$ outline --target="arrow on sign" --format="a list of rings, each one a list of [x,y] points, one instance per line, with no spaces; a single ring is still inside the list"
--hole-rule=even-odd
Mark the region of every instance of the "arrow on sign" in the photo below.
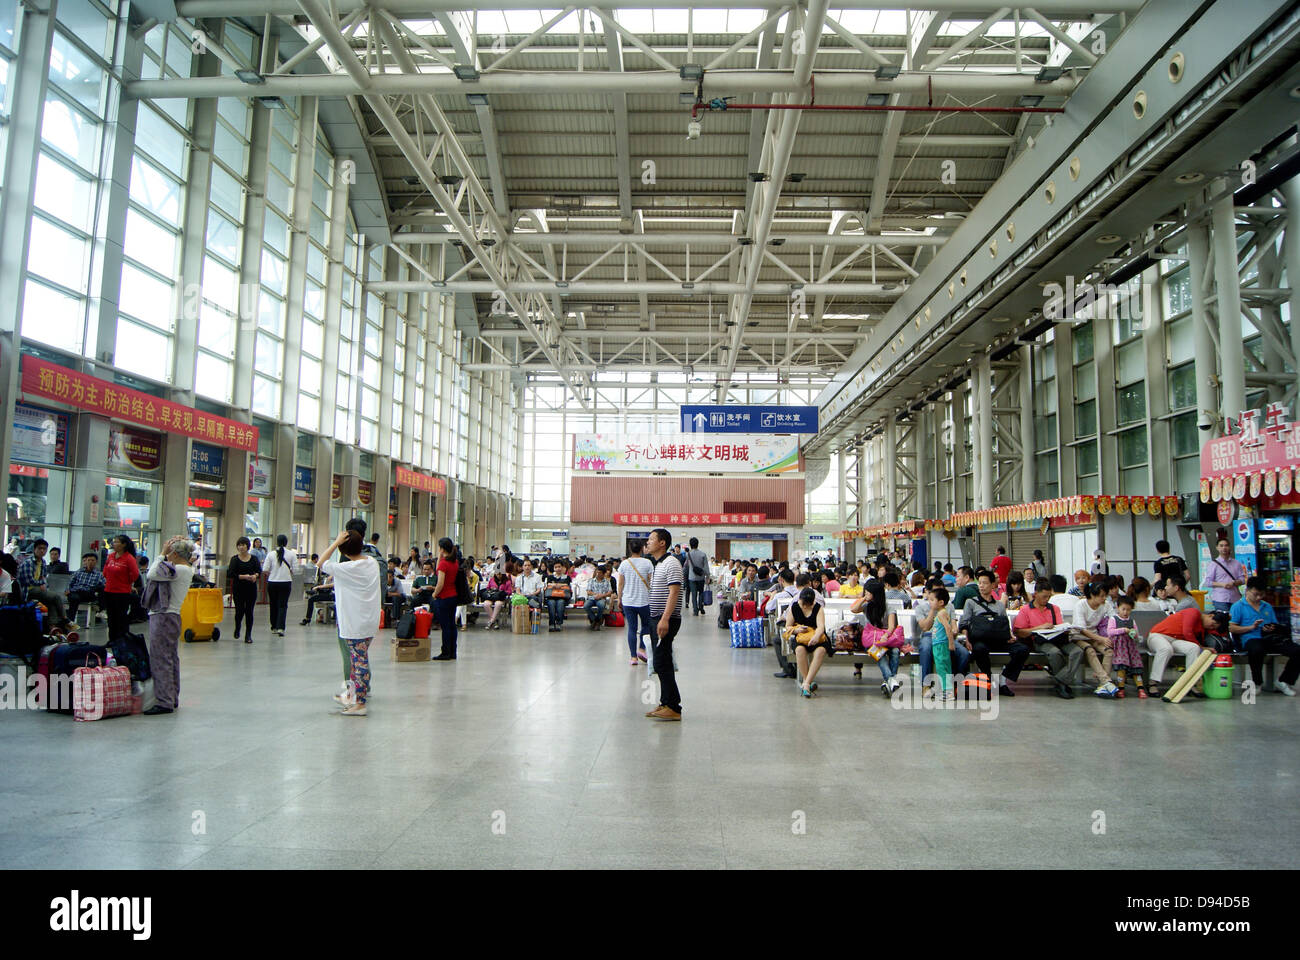
[[[691,419],[693,419],[696,431],[702,431],[707,423],[707,417],[702,413],[698,413]]]

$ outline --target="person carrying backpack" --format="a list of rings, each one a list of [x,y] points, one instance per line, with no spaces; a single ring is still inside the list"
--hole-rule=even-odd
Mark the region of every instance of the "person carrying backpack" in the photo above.
[[[691,605],[693,615],[705,615],[703,597],[704,591],[709,581],[708,557],[699,548],[699,538],[691,537],[689,541],[690,549],[684,553],[684,566],[687,577],[687,603]]]
[[[999,695],[1015,697],[1010,683],[1016,681],[1030,653],[1030,648],[1026,643],[1014,638],[1004,604],[992,596],[997,577],[992,570],[981,570],[977,576],[978,593],[969,598],[962,609],[959,625],[963,643],[967,646],[980,671],[992,678],[990,653],[995,650],[1009,652],[1010,658],[999,679]]]

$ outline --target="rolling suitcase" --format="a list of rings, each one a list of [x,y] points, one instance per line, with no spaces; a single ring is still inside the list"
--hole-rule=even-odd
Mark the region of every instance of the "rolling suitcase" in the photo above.
[[[729,623],[733,618],[734,603],[727,601],[720,601],[719,605],[718,626],[722,629],[729,629]]]

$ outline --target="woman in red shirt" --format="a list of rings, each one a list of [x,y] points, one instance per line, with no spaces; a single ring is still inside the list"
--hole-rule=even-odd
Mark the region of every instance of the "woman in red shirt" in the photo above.
[[[436,570],[437,582],[435,589],[435,615],[440,627],[442,638],[441,652],[432,660],[455,660],[457,647],[456,603],[457,595],[456,577],[460,569],[461,556],[460,551],[451,539],[445,537],[438,540],[439,558]]]
[[[134,543],[128,536],[119,534],[110,540],[108,556],[103,569],[105,584],[103,595],[108,624],[109,639],[114,640],[125,634],[129,626],[128,614],[133,593],[140,576]]]

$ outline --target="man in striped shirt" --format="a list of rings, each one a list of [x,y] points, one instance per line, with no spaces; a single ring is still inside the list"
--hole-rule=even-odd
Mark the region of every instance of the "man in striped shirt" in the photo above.
[[[646,546],[654,565],[651,581],[650,609],[651,619],[656,626],[653,647],[653,666],[660,683],[660,706],[645,715],[651,718],[668,721],[681,721],[680,695],[675,678],[671,644],[680,630],[684,601],[684,570],[682,564],[668,554],[672,538],[666,529],[656,528],[649,535]]]

